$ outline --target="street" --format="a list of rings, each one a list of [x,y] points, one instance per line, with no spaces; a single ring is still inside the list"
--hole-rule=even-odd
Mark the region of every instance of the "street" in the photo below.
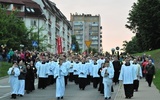
[[[87,86],[86,86],[85,90],[79,90],[79,89],[78,85],[76,85],[73,83],[69,82],[66,88],[64,99],[65,100],[104,100],[104,99],[103,95],[99,93],[98,89],[94,89],[92,86],[92,84]],[[35,89],[32,93],[26,94],[22,97],[17,97],[17,100],[56,100],[55,95],[55,84],[53,85],[48,86],[47,88],[43,90],[44,89],[37,89],[37,79],[35,83],[36,85],[36,91]],[[10,87],[8,82],[8,78],[2,78],[4,79],[0,79],[0,100],[9,100],[10,98]],[[117,86],[114,86],[114,92],[112,94],[112,98],[109,100],[114,100],[115,97],[118,89],[119,85],[115,85]]]

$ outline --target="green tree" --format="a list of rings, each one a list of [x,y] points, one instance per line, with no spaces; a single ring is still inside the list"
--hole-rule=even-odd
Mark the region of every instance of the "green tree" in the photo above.
[[[18,14],[16,11],[12,12],[9,14],[6,13],[6,10],[0,7],[0,30],[1,28],[0,33],[0,43],[2,44],[6,44],[8,48],[18,49],[20,48],[20,44],[27,44],[28,42],[28,34],[26,33],[27,29],[25,26],[24,22],[19,18],[15,16]]]
[[[31,27],[30,29],[26,29],[28,28],[26,27],[24,22],[21,18],[17,17],[18,11],[13,11],[9,14],[7,14],[7,12],[5,8],[1,8],[0,6],[0,41],[1,45],[6,44],[8,49],[12,48],[14,50],[18,49],[19,51],[20,47],[20,44],[22,44],[24,45],[26,49],[32,50],[33,49],[32,42],[32,41],[36,41],[38,40],[37,36],[38,38],[38,32],[35,32],[36,29],[37,31],[37,27]],[[48,47],[51,47],[51,45],[47,44],[46,43],[48,43],[44,41],[46,41],[47,41],[47,37],[46,35],[42,35],[43,31],[44,31],[44,27],[42,25],[39,29],[40,36],[39,37],[39,44],[40,50],[44,50]],[[47,45],[43,45],[44,42]]]
[[[89,47],[88,50],[90,54],[92,52],[93,55],[99,52],[98,51],[98,50],[94,48]],[[87,51],[87,50],[86,49],[86,51]]]
[[[126,25],[127,29],[128,27],[132,32],[136,34],[136,41],[137,42],[133,41],[128,44],[129,45],[133,43],[137,43],[135,44],[139,47],[137,48],[142,48],[137,50],[142,51],[149,50],[150,48],[155,49],[159,48],[160,46],[159,44],[160,40],[160,0],[138,0],[138,2],[133,4],[132,9],[133,10],[130,10],[127,24]]]
[[[74,35],[70,36],[72,37],[72,44],[76,45],[75,46],[75,50],[72,52],[76,52],[79,53],[80,51],[79,45],[76,39],[76,36]]]
[[[29,34],[29,44],[26,45],[26,48],[30,50],[34,49],[38,49],[38,47],[34,48],[32,45],[32,41],[38,41],[38,37],[39,37],[39,50],[42,51],[46,50],[46,48],[52,48],[52,45],[51,44],[47,44],[47,35],[43,35],[43,31],[45,30],[44,26],[41,26],[39,29],[39,36],[38,36],[38,32],[34,31],[37,30],[38,27],[32,27],[27,30],[27,34]],[[42,42],[46,42],[45,45],[43,45],[44,43]]]

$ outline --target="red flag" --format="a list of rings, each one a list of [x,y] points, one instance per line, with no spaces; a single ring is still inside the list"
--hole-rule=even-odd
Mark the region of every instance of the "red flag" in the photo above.
[[[62,44],[61,37],[58,37],[56,43],[57,41],[57,48],[58,54],[61,54],[62,52]]]

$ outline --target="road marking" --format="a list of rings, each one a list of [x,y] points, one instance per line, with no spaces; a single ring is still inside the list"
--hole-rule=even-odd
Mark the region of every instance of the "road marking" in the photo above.
[[[9,88],[11,86],[4,86],[0,85],[0,88]]]
[[[10,92],[5,94],[1,96],[0,95],[0,99],[4,98],[12,94]],[[7,88],[11,86],[1,86],[0,84],[0,88]],[[38,82],[37,82],[33,85],[38,85]]]
[[[4,98],[10,95],[11,95],[11,93],[8,93],[4,94],[4,95],[0,97],[0,99]]]

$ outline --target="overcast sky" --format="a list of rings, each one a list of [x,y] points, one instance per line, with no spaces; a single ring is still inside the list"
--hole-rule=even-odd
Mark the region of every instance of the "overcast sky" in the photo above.
[[[125,40],[129,41],[134,35],[129,29],[125,28],[125,25],[127,21],[128,13],[129,15],[129,10],[131,10],[131,6],[132,6],[134,2],[137,2],[137,0],[52,0],[61,11],[67,18],[69,21],[70,19],[70,13],[75,14],[76,12],[79,14],[83,14],[81,13],[87,14],[98,15],[98,13],[101,17],[102,35],[102,42],[103,50],[106,51],[111,52],[111,49],[117,47],[118,45],[121,49],[124,40]]]

